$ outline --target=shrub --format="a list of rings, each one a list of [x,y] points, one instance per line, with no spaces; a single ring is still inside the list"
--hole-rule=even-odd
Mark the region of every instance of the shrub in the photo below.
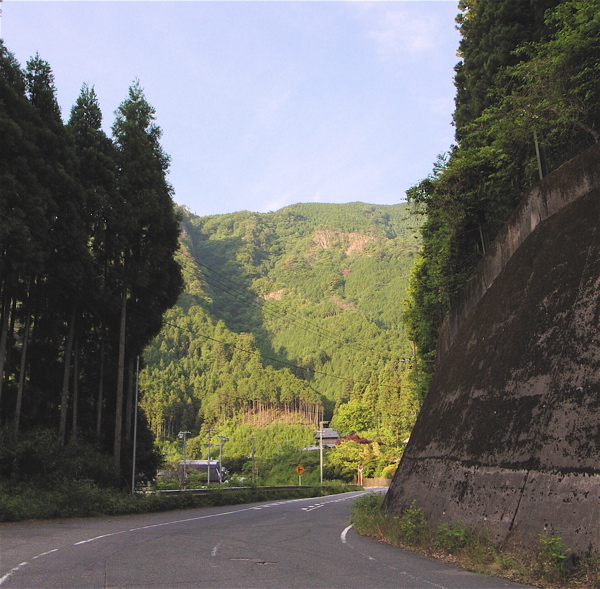
[[[452,554],[452,560],[465,568],[485,574],[497,575],[530,584],[566,589],[573,587],[586,587],[600,589],[600,555],[596,554],[572,558],[570,552],[560,537],[540,535],[537,549],[532,550],[520,544],[496,545],[485,529],[465,528],[461,522],[447,523],[430,522],[415,502],[398,517],[382,509],[383,495],[371,494],[359,498],[353,506],[351,520],[358,533],[374,536],[391,544],[418,549],[429,555],[441,556],[441,553]]]
[[[392,479],[397,469],[398,465],[396,464],[391,464],[382,469],[382,477],[383,477],[387,479]]]
[[[465,546],[467,539],[466,530],[462,525],[461,521],[450,524],[444,523],[438,525],[434,540],[434,545],[444,549],[451,553],[454,553]]]
[[[424,537],[426,529],[426,521],[423,510],[417,507],[416,501],[413,501],[410,507],[405,510],[401,517],[397,519],[400,532],[403,539],[409,543],[414,544],[419,544]]]
[[[103,487],[116,487],[122,484],[121,475],[115,468],[111,457],[94,445],[80,438],[73,438],[63,446],[59,441],[57,432],[51,429],[36,429],[16,437],[12,428],[5,427],[0,436],[0,474],[4,480],[16,484],[24,483],[33,484],[41,488],[53,488],[64,481],[90,480]]]
[[[358,498],[351,510],[351,521],[355,529],[361,533],[372,535],[376,535],[381,532],[381,529],[377,529],[385,520],[384,512],[382,511],[383,495],[379,493],[369,493]]]
[[[564,577],[567,571],[567,557],[570,549],[565,546],[561,537],[557,536],[551,536],[539,535],[541,563],[545,573],[552,578],[556,577],[560,578]]]

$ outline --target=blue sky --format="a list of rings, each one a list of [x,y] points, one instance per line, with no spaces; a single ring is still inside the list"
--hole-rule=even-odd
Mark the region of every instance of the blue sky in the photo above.
[[[85,81],[95,86],[108,134],[117,108],[135,78],[139,78],[163,132],[162,145],[172,159],[169,179],[175,190],[174,200],[200,216],[245,210],[266,212],[299,202],[363,202],[392,205],[403,200],[407,189],[430,173],[437,155],[449,149],[453,141],[451,118],[454,106],[453,72],[459,38],[454,19],[458,11],[455,1],[241,1],[99,1],[3,0],[1,32],[6,45],[22,65],[37,52],[52,65],[59,102],[65,120]]]

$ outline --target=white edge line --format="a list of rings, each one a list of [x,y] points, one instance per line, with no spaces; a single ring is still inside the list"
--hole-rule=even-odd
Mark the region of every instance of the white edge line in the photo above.
[[[25,561],[14,567],[6,574],[2,577],[0,579],[0,585],[1,585],[12,576],[13,573],[17,571],[24,566],[28,564],[30,564],[26,561]]]
[[[46,552],[40,554],[33,557],[32,560],[34,560],[52,553],[58,551],[58,549],[53,549]]]
[[[116,532],[108,534],[102,535],[89,539],[81,541],[74,543],[74,546],[76,546],[84,544],[100,539],[104,538],[118,535],[127,532],[124,530],[122,531]]]
[[[354,526],[350,525],[343,530],[340,536],[340,538],[343,544],[348,544],[346,536],[349,531],[349,530]]]

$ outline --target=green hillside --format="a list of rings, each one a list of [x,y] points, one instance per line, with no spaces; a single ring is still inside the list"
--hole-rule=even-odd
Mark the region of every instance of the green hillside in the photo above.
[[[413,362],[413,346],[404,333],[401,322],[402,303],[418,245],[416,220],[407,204],[384,206],[355,203],[341,205],[327,204],[298,204],[267,214],[245,212],[201,218],[183,210],[181,259],[186,285],[177,305],[166,314],[163,331],[145,351],[146,367],[140,378],[144,409],[157,436],[171,439],[181,430],[190,430],[193,436],[208,428],[217,428],[235,439],[235,430],[243,426],[264,434],[282,423],[310,426],[303,440],[294,433],[295,445],[308,445],[319,420],[326,419],[346,433],[359,433],[391,444],[408,435],[417,411],[415,384],[418,375]],[[274,435],[257,436],[258,451],[267,455]]]

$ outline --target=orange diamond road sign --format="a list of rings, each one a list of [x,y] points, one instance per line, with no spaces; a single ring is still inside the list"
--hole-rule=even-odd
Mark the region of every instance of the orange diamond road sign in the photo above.
[[[305,468],[301,465],[299,465],[295,468],[295,472],[300,476],[305,472]]]

